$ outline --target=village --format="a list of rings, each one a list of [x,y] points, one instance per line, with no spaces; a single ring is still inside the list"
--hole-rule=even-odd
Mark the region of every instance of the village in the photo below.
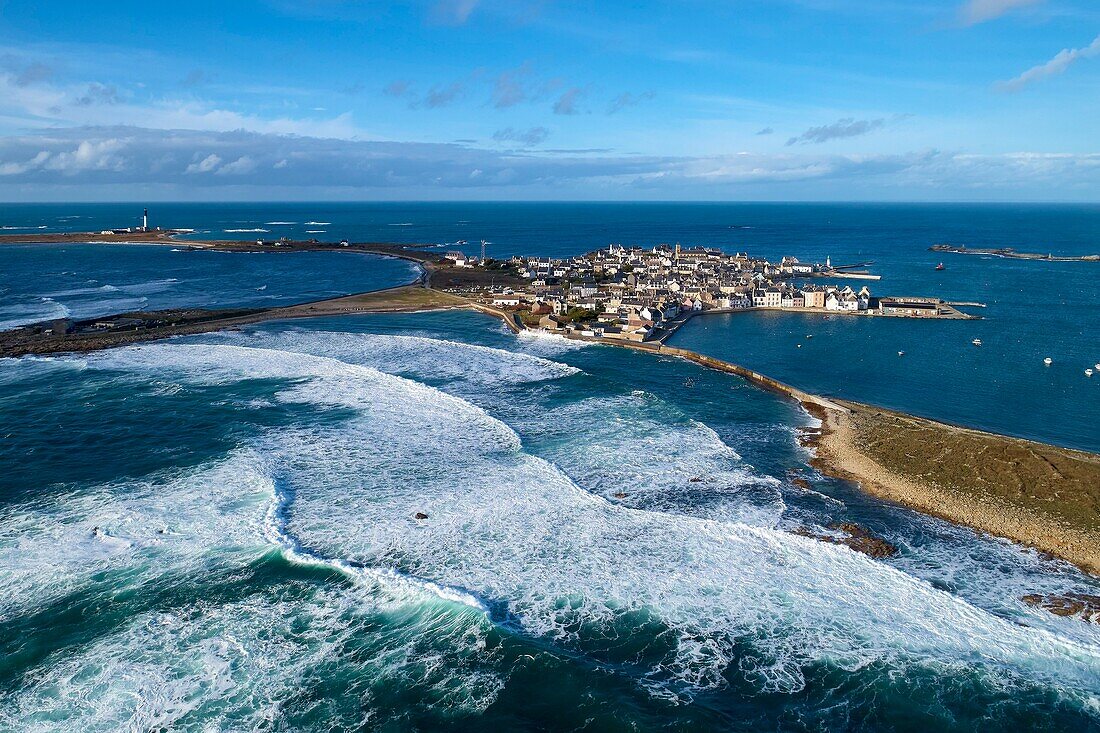
[[[639,342],[664,339],[688,318],[701,313],[725,313],[755,310],[775,310],[829,314],[931,318],[972,318],[937,297],[874,297],[866,285],[859,286],[809,283],[812,278],[838,278],[878,279],[866,273],[849,273],[826,263],[806,264],[793,257],[784,257],[777,263],[743,253],[729,254],[713,248],[682,248],[679,244],[646,248],[612,245],[605,249],[565,259],[517,256],[503,262],[471,258],[455,250],[444,255],[457,269],[492,265],[524,284],[497,288],[456,286],[448,289],[483,304],[515,313],[529,328],[577,335]]]

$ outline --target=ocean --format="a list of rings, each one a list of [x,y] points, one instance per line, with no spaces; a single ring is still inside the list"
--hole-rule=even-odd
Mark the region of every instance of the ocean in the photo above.
[[[797,440],[797,428],[814,422],[798,406],[739,379],[672,358],[510,332],[495,320],[469,311],[295,320],[82,355],[0,361],[0,730],[534,730],[1100,731],[1100,627],[1026,606],[1019,597],[1035,592],[1100,592],[1100,583],[1059,560],[870,498],[850,484],[818,475]],[[673,343],[729,359],[805,388],[1074,447],[1097,450],[1097,388],[1078,362],[1100,360],[1092,280],[1100,264],[1012,261],[926,252],[934,241],[1082,254],[1100,239],[1099,207],[596,204],[180,204],[153,207],[151,222],[228,238],[227,229],[325,230],[326,238],[430,243],[475,252],[484,238],[491,254],[571,254],[608,244],[676,242],[839,263],[874,260],[872,291],[987,302],[984,321],[934,322],[747,314],[699,317]],[[397,284],[411,279],[408,264],[347,253],[246,255],[171,251],[173,247],[100,245],[0,246],[0,306],[15,321],[36,297],[94,315],[145,283],[141,307],[289,302]],[[134,224],[134,205],[5,206],[2,226],[95,229]],[[900,547],[898,556],[880,561],[790,532],[855,521]]]

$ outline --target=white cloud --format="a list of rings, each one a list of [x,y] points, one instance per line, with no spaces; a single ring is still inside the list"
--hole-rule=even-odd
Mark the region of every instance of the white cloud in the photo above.
[[[257,164],[251,157],[246,155],[238,158],[234,161],[223,166],[216,171],[216,175],[244,175],[252,172],[257,168]]]
[[[15,161],[0,163],[0,176],[13,176],[23,174],[27,172],[41,167],[50,157],[50,153],[46,151],[40,151],[31,159],[21,162]]]
[[[1044,0],[968,0],[960,9],[959,13],[961,21],[966,25],[974,25],[997,18],[1012,10],[1038,4]]]
[[[1072,49],[1064,49],[1048,61],[1042,64],[1034,66],[1013,79],[998,83],[998,88],[1014,92],[1030,83],[1063,73],[1075,62],[1100,55],[1100,36],[1097,36],[1087,47]]]
[[[186,174],[208,173],[214,171],[220,164],[223,160],[216,154],[210,154],[199,161],[188,165],[184,172]]]
[[[82,140],[73,151],[61,151],[43,162],[43,167],[48,170],[58,171],[71,176],[87,171],[118,171],[126,162],[120,153],[126,146],[125,141],[114,138],[101,140]]]

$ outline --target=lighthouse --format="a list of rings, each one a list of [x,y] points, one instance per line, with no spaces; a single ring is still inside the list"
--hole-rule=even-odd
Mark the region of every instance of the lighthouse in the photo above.
[[[144,207],[143,212],[143,218],[142,231],[148,231],[148,209]]]

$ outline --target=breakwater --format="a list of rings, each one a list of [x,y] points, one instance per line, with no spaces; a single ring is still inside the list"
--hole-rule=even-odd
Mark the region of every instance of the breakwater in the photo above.
[[[929,251],[959,254],[980,255],[1011,259],[1034,260],[1057,262],[1064,262],[1085,261],[1100,262],[1100,254],[1093,254],[1072,256],[1058,255],[1047,253],[1019,252],[1012,248],[971,248],[947,244],[937,244],[929,247]]]

